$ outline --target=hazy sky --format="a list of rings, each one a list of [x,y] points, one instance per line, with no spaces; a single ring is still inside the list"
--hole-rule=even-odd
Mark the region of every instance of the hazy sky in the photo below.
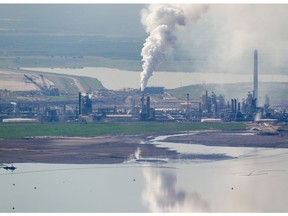
[[[283,5],[279,4],[210,4],[207,10],[202,14],[198,20],[187,22],[186,25],[177,27],[174,33],[176,40],[175,45],[178,52],[182,50],[193,59],[201,60],[202,56],[205,61],[206,68],[216,71],[227,72],[238,72],[250,70],[253,63],[253,51],[257,48],[259,55],[259,66],[260,70],[266,73],[275,72],[287,73],[288,69],[288,26],[286,23],[288,19],[288,4]],[[46,33],[51,34],[90,34],[94,35],[136,37],[144,43],[147,35],[141,22],[141,9],[147,6],[141,4],[78,4],[74,5],[68,4],[33,5],[29,4],[24,5],[18,4],[9,5],[5,4],[0,4],[0,33],[27,33],[42,34]],[[189,4],[186,8],[192,8],[192,14],[187,13],[187,16],[193,16],[193,5]]]
[[[42,33],[56,33],[79,34],[85,34],[116,35],[133,36],[144,35],[144,30],[140,21],[140,11],[143,5],[137,4],[79,4],[75,5],[71,4],[46,4],[42,5],[16,4],[0,4],[0,30],[5,31],[16,31]]]

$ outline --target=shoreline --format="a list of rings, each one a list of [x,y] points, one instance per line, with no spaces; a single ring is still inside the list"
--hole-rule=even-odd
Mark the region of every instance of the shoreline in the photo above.
[[[0,163],[50,163],[73,164],[109,164],[122,163],[128,160],[137,150],[137,148],[141,148],[141,155],[144,157],[152,157],[165,158],[177,155],[176,151],[165,148],[157,147],[149,143],[149,139],[147,137],[153,134],[148,135],[127,135],[123,136],[119,135],[113,136],[89,137],[28,137],[21,139],[0,140],[0,156],[1,160]]]
[[[138,148],[140,149],[142,158],[177,159],[193,159],[222,160],[231,158],[224,155],[203,155],[199,154],[182,155],[174,150],[156,145],[150,141],[159,136],[174,135],[160,141],[167,142],[180,143],[193,145],[198,144],[209,146],[217,146],[267,148],[288,148],[288,131],[282,131],[280,135],[258,135],[247,130],[241,131],[231,131],[231,132],[215,130],[206,130],[204,131],[193,131],[161,132],[144,134],[128,135],[113,135],[94,137],[62,137],[49,136],[43,137],[27,137],[22,139],[0,140],[0,163],[47,163],[70,164],[116,164],[123,163],[133,157]]]
[[[208,146],[214,146],[237,147],[270,148],[288,148],[288,131],[282,131],[279,135],[271,134],[259,134],[248,131],[237,132],[217,131],[205,131],[201,132],[198,132],[194,134],[169,137],[163,140],[164,142],[168,142],[188,144],[198,144]]]

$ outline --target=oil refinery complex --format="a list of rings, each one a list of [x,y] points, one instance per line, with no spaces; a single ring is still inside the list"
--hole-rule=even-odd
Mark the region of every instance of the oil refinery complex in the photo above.
[[[272,109],[269,104],[270,100],[268,95],[265,96],[265,102],[263,106],[259,106],[258,101],[258,54],[256,49],[254,52],[254,64],[253,89],[247,93],[246,97],[240,100],[235,98],[225,99],[224,95],[206,91],[196,99],[187,94],[185,100],[176,98],[162,87],[146,87],[144,91],[137,89],[127,89],[116,91],[112,90],[102,89],[87,93],[81,91],[73,100],[43,101],[26,101],[22,100],[16,101],[8,101],[6,95],[7,91],[1,90],[0,101],[0,120],[3,122],[95,122],[148,121],[201,122],[257,121],[259,122],[263,121],[272,122],[277,121],[288,122],[288,114],[287,107]],[[39,94],[47,96],[59,96],[59,90],[52,84],[47,83],[43,76],[38,77],[38,82],[33,76],[24,74],[26,79],[39,88]]]

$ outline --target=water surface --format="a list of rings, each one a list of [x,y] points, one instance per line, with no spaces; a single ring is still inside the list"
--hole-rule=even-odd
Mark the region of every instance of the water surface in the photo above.
[[[195,72],[191,73],[183,72],[159,72],[155,71],[149,81],[149,86],[162,86],[169,89],[181,87],[194,84],[205,83],[230,83],[251,82],[252,84],[253,78],[252,72],[251,74],[216,73],[203,73]],[[140,72],[134,71],[128,71],[116,69],[109,68],[93,67],[86,67],[84,68],[75,69],[67,68],[22,68],[25,69],[30,70],[47,72],[82,76],[86,76],[96,78],[101,81],[104,87],[109,89],[116,90],[126,88],[140,88]],[[259,82],[288,82],[288,75],[270,74],[260,74],[259,77]],[[111,79],[111,77],[117,77],[117,79]]]
[[[287,184],[288,176],[288,150],[284,149],[225,147],[211,147],[199,145],[168,143],[160,141],[165,137],[158,137],[153,141],[160,146],[168,146],[180,152],[186,152],[212,154],[216,152],[234,156],[237,158],[226,160],[171,160],[167,159],[167,163],[138,163],[133,159],[117,165],[87,165],[37,164],[33,163],[23,164],[13,164],[18,168],[13,172],[0,169],[0,189],[1,193],[0,200],[0,212],[287,212],[288,188]],[[135,152],[136,157],[141,158],[141,152]]]

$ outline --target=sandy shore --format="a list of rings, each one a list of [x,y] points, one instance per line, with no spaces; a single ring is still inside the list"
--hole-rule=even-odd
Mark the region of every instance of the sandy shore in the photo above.
[[[12,140],[0,140],[0,163],[53,163],[76,164],[103,164],[122,163],[126,161],[140,148],[142,158],[154,158],[183,158],[175,151],[150,144],[149,140],[158,135],[167,135],[164,133],[151,134],[137,135],[94,137],[41,137]],[[288,131],[281,132],[280,135],[253,135],[245,131],[241,132],[200,131],[194,134],[169,137],[164,140],[168,142],[194,144],[200,144],[213,146],[258,147],[281,148],[288,148]],[[201,157],[205,158],[205,155],[185,155],[189,158]],[[212,157],[219,158],[216,154]]]

